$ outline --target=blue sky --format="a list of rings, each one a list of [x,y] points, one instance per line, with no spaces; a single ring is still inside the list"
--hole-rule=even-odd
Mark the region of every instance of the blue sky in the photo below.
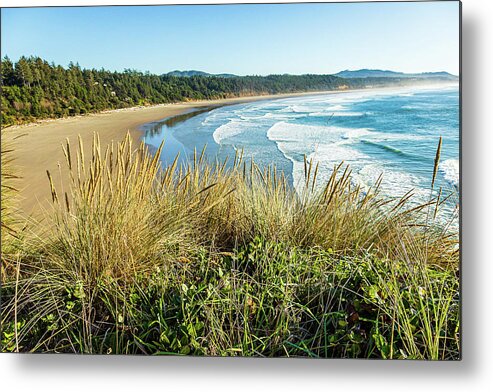
[[[74,7],[40,8],[3,8],[1,16],[1,53],[16,61],[21,55],[35,55],[65,66],[71,61],[78,62],[82,67],[115,70],[128,68],[160,74],[173,70],[197,69],[213,73],[229,72],[241,75],[282,73],[301,74],[306,73],[331,74],[345,69],[376,68],[407,72],[446,71],[459,74],[459,2],[441,2],[403,3],[279,4],[192,6]]]

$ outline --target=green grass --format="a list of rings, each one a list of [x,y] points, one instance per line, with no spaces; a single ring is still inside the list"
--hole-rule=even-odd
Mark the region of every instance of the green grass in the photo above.
[[[102,151],[96,135],[91,151],[84,152],[84,146],[64,146],[71,184],[53,184],[49,173],[54,208],[47,217],[53,224],[34,225],[7,254],[18,268],[2,287],[3,351],[69,352],[86,353],[243,356],[291,356],[362,358],[459,359],[458,235],[442,229],[431,219],[442,201],[433,198],[426,205],[409,207],[409,196],[395,201],[379,197],[378,184],[366,193],[351,184],[349,167],[338,166],[323,190],[314,186],[318,170],[312,162],[306,162],[304,191],[298,194],[274,167],[260,168],[238,154],[231,163],[205,161],[203,151],[185,168],[176,163],[161,170],[158,155],[150,156],[143,144],[135,150],[129,138]]]

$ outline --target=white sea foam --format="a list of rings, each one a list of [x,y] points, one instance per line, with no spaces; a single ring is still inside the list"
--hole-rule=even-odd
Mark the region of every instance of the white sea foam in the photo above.
[[[460,186],[459,185],[460,171],[459,159],[449,159],[439,164],[439,170],[443,173],[445,180],[456,187]]]
[[[270,120],[279,121],[300,118],[306,116],[306,113],[284,112],[279,110],[275,111],[262,114],[257,114],[258,112],[254,114],[241,114],[237,116],[240,119],[246,121]]]
[[[361,112],[339,111],[338,113],[337,111],[333,112],[325,111],[323,112],[314,112],[309,114],[309,116],[320,117],[353,117],[362,116],[365,114]]]
[[[362,187],[367,189],[374,186],[381,175],[382,177],[380,190],[385,194],[391,197],[400,198],[407,192],[412,190],[414,197],[413,196],[414,201],[418,203],[423,201],[428,194],[428,190],[421,188],[419,177],[413,174],[395,170],[391,170],[385,167],[385,163],[381,164],[375,163],[362,166],[360,170],[353,172],[353,177]]]
[[[329,112],[332,111],[341,111],[346,110],[348,109],[344,106],[339,104],[335,104],[337,105],[333,105],[326,108],[325,111]]]
[[[366,128],[361,128],[357,129],[351,129],[344,133],[341,137],[344,139],[353,139],[363,137],[361,136],[366,136],[374,134],[375,133]]]
[[[256,116],[252,115],[239,115],[238,117],[242,120],[246,121],[255,120],[261,119],[265,117],[265,115]]]
[[[333,115],[335,117],[351,117],[358,116],[362,116],[366,113],[358,112],[334,112]]]
[[[204,126],[206,126],[212,123],[217,120],[221,116],[217,113],[214,112],[210,113],[205,117],[201,123]]]
[[[305,142],[320,142],[329,138],[333,140],[341,133],[348,129],[334,126],[319,126],[298,124],[294,124],[282,121],[274,124],[267,132],[267,136],[270,140],[277,141],[293,141],[302,143]]]
[[[303,113],[311,113],[309,112],[313,111],[313,107],[302,105],[292,105],[285,109],[286,112]]]
[[[271,127],[267,133],[267,137],[275,143],[284,156],[292,162],[293,166],[292,176],[295,187],[300,191],[300,187],[304,182],[304,169],[303,156],[319,165],[319,182],[322,183],[327,180],[334,165],[343,161],[347,163],[363,162],[370,157],[350,147],[351,145],[342,140],[345,135],[346,139],[353,137],[350,132],[353,132],[354,137],[359,134],[365,134],[371,131],[364,129],[353,129],[331,126],[319,126],[295,124],[283,122],[278,122]]]
[[[213,138],[216,143],[221,144],[223,140],[236,136],[244,132],[245,128],[244,124],[238,121],[230,121],[227,123],[222,125],[216,129],[213,133]]]
[[[343,161],[347,162],[350,161],[357,161],[368,158],[368,156],[354,149],[347,147],[348,146],[336,143],[331,143],[329,144],[320,144],[316,146],[314,151],[308,155],[308,158],[320,163],[323,162],[327,162],[331,164],[336,163]]]
[[[307,161],[312,161],[314,165],[318,165],[317,186],[322,186],[326,184],[335,166],[343,162],[352,166],[367,160],[368,156],[356,150],[351,148],[346,145],[342,145],[337,143],[316,145],[311,153],[305,154],[293,147],[293,143],[285,143],[279,142],[278,147],[283,153],[293,164],[293,172],[292,170],[293,183],[299,193],[302,190],[305,182],[304,172],[305,168],[304,166],[303,155],[306,155]]]
[[[278,111],[278,112],[283,113],[293,113],[293,111],[291,107],[289,106],[283,108],[279,110]]]
[[[378,132],[372,132],[364,136],[372,136],[368,140],[375,143],[379,142],[390,141],[414,141],[429,140],[432,136],[412,134],[394,133]]]

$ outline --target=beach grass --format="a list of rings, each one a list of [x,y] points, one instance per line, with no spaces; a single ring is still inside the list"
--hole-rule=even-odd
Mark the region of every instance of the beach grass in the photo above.
[[[19,239],[21,232],[20,220],[18,216],[18,212],[16,207],[19,199],[18,190],[18,182],[19,178],[16,172],[15,163],[12,154],[15,141],[9,133],[2,128],[1,141],[1,180],[0,184],[1,194],[1,233],[2,255],[0,267],[0,274],[2,282],[4,277],[12,274],[14,268],[11,260],[4,256],[11,253]]]
[[[372,189],[361,189],[352,185],[350,167],[340,164],[322,189],[315,186],[318,168],[313,162],[305,161],[305,186],[298,192],[275,167],[260,167],[239,152],[228,162],[209,162],[204,151],[197,151],[189,164],[180,166],[178,158],[169,166],[162,169],[159,157],[163,144],[152,157],[144,144],[133,147],[131,137],[102,149],[96,133],[91,147],[66,143],[63,148],[70,180],[55,184],[52,173],[46,172],[53,204],[42,223],[30,224],[13,246],[1,250],[17,268],[5,272],[2,288],[2,351],[12,351],[135,354],[294,357],[444,359],[460,359],[459,281],[458,235],[436,224],[441,194],[423,205],[410,204],[410,193],[397,200],[379,196],[379,180]]]

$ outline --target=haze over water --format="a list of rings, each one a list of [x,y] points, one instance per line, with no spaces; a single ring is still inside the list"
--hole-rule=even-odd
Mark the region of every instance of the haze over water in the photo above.
[[[300,189],[304,176],[304,156],[319,163],[318,181],[320,185],[327,181],[335,165],[343,161],[351,166],[353,181],[364,188],[373,185],[383,172],[382,193],[388,196],[400,197],[413,188],[416,201],[425,201],[429,196],[434,160],[439,137],[444,137],[436,188],[442,186],[445,190],[457,189],[459,185],[459,94],[458,85],[442,87],[412,87],[349,92],[260,101],[223,107],[199,114],[172,127],[163,124],[152,134],[148,131],[144,141],[152,146],[158,146],[164,137],[169,142],[162,159],[165,164],[170,163],[178,150],[183,157],[190,157],[196,147],[199,151],[207,143],[207,157],[223,159],[227,156],[234,156],[235,149],[242,148],[246,157],[252,157],[260,166],[274,164],[286,174],[296,188]]]

